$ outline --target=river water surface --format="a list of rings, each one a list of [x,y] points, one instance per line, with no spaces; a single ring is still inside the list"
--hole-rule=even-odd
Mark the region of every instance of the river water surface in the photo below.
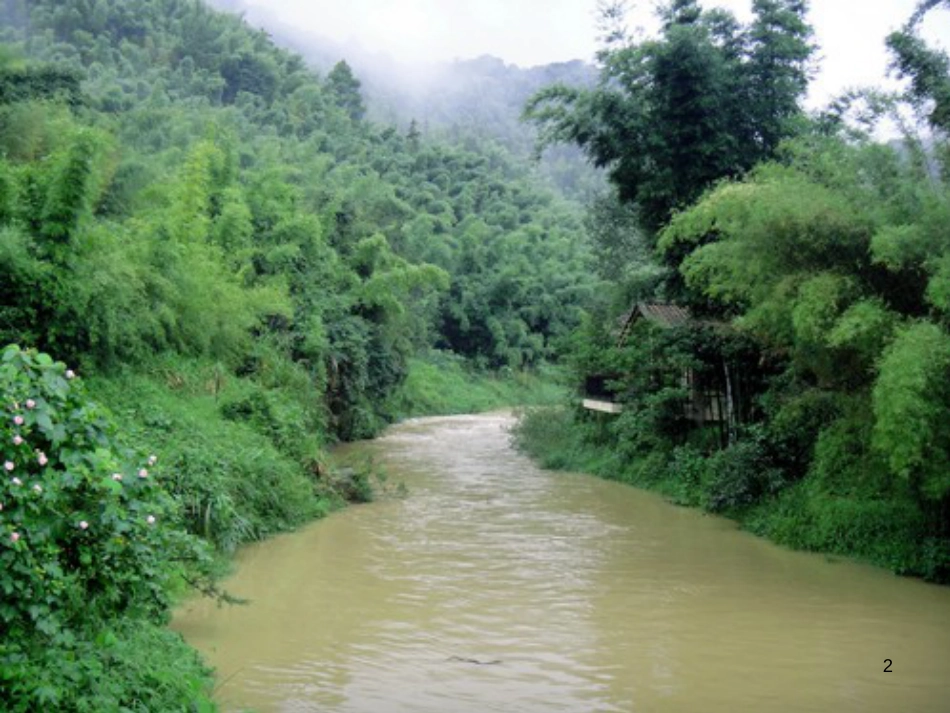
[[[205,601],[188,602],[177,614],[173,625],[219,670],[218,699],[225,711],[368,713],[505,713],[697,711],[921,713],[950,711],[950,590],[851,563],[833,563],[820,556],[787,551],[736,530],[731,522],[669,505],[652,494],[590,477],[539,470],[508,446],[509,416],[493,415],[414,420],[393,428],[380,440],[350,447],[372,455],[391,477],[408,485],[409,496],[350,508],[301,531],[242,549],[226,589],[253,602],[248,606],[219,608]]]

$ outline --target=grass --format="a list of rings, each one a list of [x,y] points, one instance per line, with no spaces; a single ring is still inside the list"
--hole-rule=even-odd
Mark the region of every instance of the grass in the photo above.
[[[424,357],[410,359],[408,378],[389,402],[388,409],[395,420],[418,416],[475,413],[519,406],[553,404],[563,401],[565,388],[558,383],[558,373],[551,367],[543,367],[533,371],[510,371],[492,372],[475,370],[466,365],[463,359],[449,353],[434,351]]]
[[[159,456],[156,474],[181,504],[188,529],[212,542],[221,552],[231,552],[240,544],[283,531],[325,514],[343,503],[324,480],[323,434],[316,429],[319,422],[300,402],[308,396],[288,387],[266,387],[251,378],[221,377],[217,365],[207,362],[177,358],[155,362],[142,370],[88,380],[92,396],[109,407],[120,424],[123,437],[136,448]]]

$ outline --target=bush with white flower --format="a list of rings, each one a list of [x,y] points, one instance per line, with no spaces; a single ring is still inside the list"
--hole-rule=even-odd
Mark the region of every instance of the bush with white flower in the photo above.
[[[9,346],[0,355],[0,613],[0,686],[30,686],[17,673],[39,652],[58,647],[67,649],[124,617],[159,621],[168,614],[169,580],[183,573],[184,562],[205,560],[204,550],[197,540],[178,527],[175,504],[146,466],[155,465],[156,459],[124,450],[106,413],[87,399],[80,379],[64,365],[44,354]]]

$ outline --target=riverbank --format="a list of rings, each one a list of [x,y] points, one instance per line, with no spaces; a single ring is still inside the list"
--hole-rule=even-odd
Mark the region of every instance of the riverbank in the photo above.
[[[488,710],[546,713],[550,710],[756,712],[823,710],[881,713],[898,710],[934,713],[945,710],[950,622],[950,590],[847,562],[832,565],[821,558],[780,548],[737,530],[729,520],[670,505],[654,493],[579,474],[543,471],[511,448],[508,431],[514,421],[507,413],[414,419],[389,429],[381,438],[341,446],[349,460],[370,460],[408,488],[408,496],[347,509],[313,525],[241,549],[228,587],[253,605],[222,610],[209,600],[193,599],[177,611],[174,625],[221,673],[216,697],[223,708],[266,713],[298,709],[408,713],[481,713]]]
[[[298,529],[350,504],[374,499],[378,487],[363,464],[335,469],[328,451],[335,441],[329,434],[328,415],[306,374],[293,364],[273,357],[253,375],[238,376],[214,361],[168,355],[139,368],[83,379],[91,399],[109,409],[123,447],[158,455],[152,475],[174,499],[180,528],[210,545],[206,565],[217,579],[231,573],[238,548]],[[48,647],[47,656],[33,661],[20,679],[41,682],[20,691],[22,701],[36,701],[45,685],[63,710],[95,710],[111,701],[145,700],[144,692],[158,686],[160,706],[191,699],[194,711],[216,711],[210,695],[220,679],[180,636],[156,622],[119,615],[84,634],[66,651]],[[407,379],[384,408],[389,420],[557,401],[564,394],[550,373],[493,373],[470,368],[464,359],[438,352],[410,360]],[[86,662],[79,674],[89,695],[81,694],[62,676],[63,657],[73,654]],[[180,602],[195,595],[180,572],[164,581],[169,602]],[[92,683],[109,669],[108,687]]]
[[[119,709],[211,711],[214,678],[193,650],[164,626],[174,604],[195,591],[229,602],[216,582],[229,571],[238,547],[296,529],[351,503],[370,501],[385,484],[372,478],[369,466],[334,468],[330,459],[333,414],[302,367],[274,353],[264,354],[253,370],[233,370],[211,360],[166,354],[131,368],[86,377],[44,354],[12,347],[4,350],[0,380],[5,417],[0,423],[5,479],[0,488],[0,586],[11,597],[0,608],[0,622],[8,631],[0,645],[0,689],[11,713],[53,708],[66,713]],[[442,354],[412,361],[406,382],[380,414],[380,428],[387,420],[476,407],[493,408],[520,402],[543,403],[561,396],[549,374],[495,374],[469,369],[464,361]]]
[[[171,357],[154,361],[143,368],[90,379],[90,389],[94,398],[108,407],[122,425],[123,439],[144,444],[159,455],[167,476],[162,482],[182,507],[183,524],[190,532],[210,542],[223,557],[243,544],[294,528],[344,505],[344,498],[328,477],[326,448],[330,441],[326,415],[306,374],[288,362],[274,362],[260,375],[238,376],[212,361]]]
[[[186,529],[208,541],[225,557],[244,543],[257,541],[317,519],[353,501],[364,501],[373,497],[360,473],[333,471],[327,449],[337,441],[330,435],[329,415],[307,375],[291,362],[274,360],[254,376],[239,376],[225,371],[214,361],[167,357],[140,369],[87,380],[92,397],[113,412],[126,442],[144,444],[150,452],[159,454],[168,476],[164,485],[180,504]],[[506,407],[557,403],[565,393],[551,372],[492,372],[471,368],[464,359],[444,352],[433,352],[424,357],[409,359],[407,378],[384,406],[378,428],[405,418],[488,411]]]
[[[482,413],[505,408],[550,405],[562,402],[567,392],[555,368],[544,364],[535,369],[518,371],[510,369],[492,371],[474,368],[465,358],[446,352],[433,350],[424,355],[410,359],[407,378],[390,400],[387,409],[394,422],[413,417]]]
[[[377,486],[366,467],[333,468],[329,456],[332,418],[307,372],[276,354],[265,354],[252,372],[241,373],[208,359],[163,354],[135,367],[85,376],[43,354],[11,347],[5,349],[0,379],[5,417],[0,424],[5,480],[0,486],[0,584],[9,597],[0,608],[0,621],[8,633],[0,644],[0,691],[11,713],[48,709],[77,713],[112,709],[212,711],[213,674],[190,646],[163,626],[174,605],[195,591],[228,601],[215,582],[229,572],[238,547],[296,529],[350,503],[372,500]],[[476,405],[510,404],[536,389],[542,378],[524,375],[495,375],[469,370],[457,359],[447,366],[418,360],[399,396],[408,416]],[[426,400],[418,385],[436,386],[441,402]]]
[[[754,443],[706,457],[690,446],[652,453],[646,456],[627,454],[609,416],[593,415],[562,407],[524,411],[513,431],[515,445],[545,468],[582,472],[657,492],[675,504],[699,508],[732,518],[745,530],[791,548],[851,558],[888,569],[892,572],[946,584],[950,579],[946,566],[950,542],[929,535],[926,515],[912,499],[884,491],[871,479],[852,488],[835,490],[815,477],[788,483],[780,472],[765,468]]]

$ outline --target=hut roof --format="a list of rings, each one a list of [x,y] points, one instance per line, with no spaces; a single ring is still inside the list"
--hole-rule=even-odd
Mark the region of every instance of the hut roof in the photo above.
[[[684,325],[692,321],[691,316],[686,308],[676,305],[660,303],[647,303],[641,302],[636,304],[622,317],[620,325],[620,331],[617,344],[623,346],[633,326],[638,320],[643,319],[662,328],[670,328]]]

